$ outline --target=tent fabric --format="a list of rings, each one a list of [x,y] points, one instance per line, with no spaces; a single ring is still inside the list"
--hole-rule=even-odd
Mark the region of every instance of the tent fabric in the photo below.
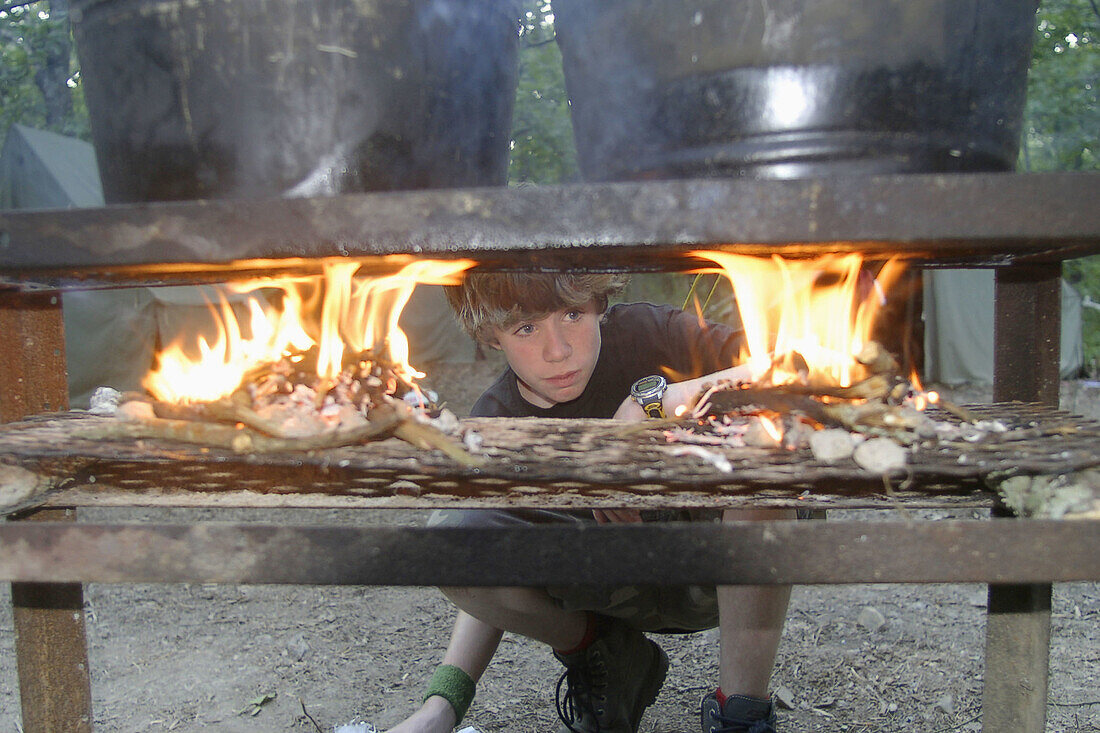
[[[0,209],[41,209],[103,206],[104,201],[93,147],[84,141],[16,124],[11,126],[0,155]]]
[[[925,335],[924,378],[927,382],[952,385],[964,383],[992,383],[994,364],[994,303],[995,275],[992,270],[925,270],[924,275],[924,307]],[[1063,379],[1079,372],[1084,362],[1082,328],[1082,297],[1073,287],[1062,281],[1062,306],[1060,372]]]
[[[224,297],[238,313],[245,313],[244,296],[211,286],[146,287],[105,290],[67,291],[62,295],[70,406],[86,408],[95,389],[106,385],[122,391],[141,389],[141,381],[152,366],[156,347],[200,333],[212,338],[217,329],[209,304]],[[0,209],[59,209],[105,205],[93,146],[85,141],[13,124],[0,151]],[[410,340],[410,363],[418,368],[435,361],[474,361],[476,345],[458,328],[439,286],[419,286],[398,321]]]

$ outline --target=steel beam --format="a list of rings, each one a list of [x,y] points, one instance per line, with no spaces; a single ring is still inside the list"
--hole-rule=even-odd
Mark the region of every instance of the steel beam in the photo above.
[[[0,213],[0,285],[85,284],[89,279],[147,283],[240,277],[248,269],[317,269],[316,258],[360,256],[374,259],[389,257],[471,257],[490,267],[516,269],[672,270],[685,268],[690,249],[720,249],[758,255],[808,256],[843,251],[864,252],[877,257],[900,255],[928,262],[1004,264],[1023,259],[1059,260],[1100,251],[1100,173],[954,173],[792,180],[706,179],[352,194],[320,198],[152,203],[65,211]]]
[[[150,582],[394,585],[535,586],[571,584],[775,584],[1032,582],[1100,580],[1100,522],[1093,520],[1028,520],[1000,519],[927,522],[785,521],[726,523],[649,523],[627,526],[538,526],[478,528],[401,527],[331,527],[216,523],[190,524],[0,524],[0,579],[64,582]]]
[[[83,607],[83,589],[81,583],[15,582],[11,589],[23,731],[27,733],[90,733],[92,729],[92,703]],[[30,531],[47,520],[70,526],[75,517],[75,510],[52,509],[36,511],[24,520],[8,526],[21,526]]]
[[[1046,724],[1052,587],[1049,581],[1032,584],[989,584],[986,636],[985,680],[983,694],[983,732],[988,733],[1043,733]],[[1056,407],[1059,403],[1061,296],[1061,263],[1009,267],[997,270],[995,284],[994,401],[1037,402]]]
[[[82,586],[78,583],[57,583],[36,582],[49,579],[30,578],[31,582],[15,582],[11,588],[23,729],[26,733],[83,732],[92,730],[91,694],[84,623]],[[37,412],[66,409],[68,404],[61,298],[59,292],[17,293],[0,291],[0,332],[5,336],[5,347],[0,350],[0,422],[13,421]],[[36,511],[17,524],[32,530],[40,521],[74,520],[76,510],[54,509]]]

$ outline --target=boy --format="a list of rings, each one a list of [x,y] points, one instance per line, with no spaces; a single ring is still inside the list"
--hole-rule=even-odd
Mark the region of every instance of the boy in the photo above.
[[[558,689],[558,710],[563,732],[635,733],[644,710],[656,699],[669,665],[665,653],[642,632],[696,631],[719,626],[721,637],[718,689],[702,699],[702,728],[709,733],[773,733],[775,717],[768,686],[789,597],[788,587],[761,586],[685,587],[670,588],[448,588],[443,591],[460,609],[447,651],[428,688],[422,707],[389,733],[446,733],[459,723],[473,695],[475,685],[494,654],[504,630],[547,643],[565,668]],[[480,343],[504,352],[509,367],[475,404],[470,414],[477,416],[640,419],[668,414],[694,396],[703,380],[748,378],[746,370],[734,365],[742,342],[739,331],[704,322],[675,308],[639,303],[608,306],[609,298],[625,286],[626,276],[602,274],[470,273],[462,285],[448,287],[448,299],[462,327]],[[432,525],[475,526],[547,522],[643,522],[638,510],[595,510],[590,512],[454,510],[434,512]],[[785,516],[778,512],[726,510],[723,520]]]

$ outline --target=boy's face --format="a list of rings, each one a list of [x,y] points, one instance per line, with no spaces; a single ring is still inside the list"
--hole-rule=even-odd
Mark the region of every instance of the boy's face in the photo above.
[[[590,380],[601,348],[600,317],[594,300],[587,305],[572,309],[556,311],[538,320],[524,321],[508,327],[495,329],[496,347],[503,351],[509,364],[518,377],[519,390],[524,399],[536,406],[546,408],[578,398]]]

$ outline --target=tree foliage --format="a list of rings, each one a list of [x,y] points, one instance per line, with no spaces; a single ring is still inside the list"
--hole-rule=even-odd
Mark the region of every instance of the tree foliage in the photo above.
[[[91,138],[73,46],[68,14],[68,0],[40,0],[36,2],[4,4],[0,10],[0,140],[4,137],[11,124],[18,123],[85,139]]]
[[[509,178],[514,183],[560,183],[578,180],[578,175],[568,98],[561,66],[561,55],[554,37],[553,16],[549,0],[528,0],[525,4],[521,27],[520,71],[513,119],[512,150]]]
[[[1028,96],[1019,169],[1030,171],[1067,171],[1100,170],[1100,97],[1096,86],[1100,83],[1100,10],[1094,0],[1043,0],[1038,13],[1028,85]],[[1064,266],[1065,278],[1092,301],[1100,301],[1100,256],[1067,261]],[[1085,359],[1094,365],[1100,361],[1100,311],[1087,308],[1083,312]]]
[[[1020,167],[1024,170],[1100,170],[1100,109],[1097,86],[1100,81],[1100,50],[1097,46],[1097,35],[1100,30],[1100,13],[1092,0],[1044,0],[1038,12],[1028,84],[1028,93]]]

